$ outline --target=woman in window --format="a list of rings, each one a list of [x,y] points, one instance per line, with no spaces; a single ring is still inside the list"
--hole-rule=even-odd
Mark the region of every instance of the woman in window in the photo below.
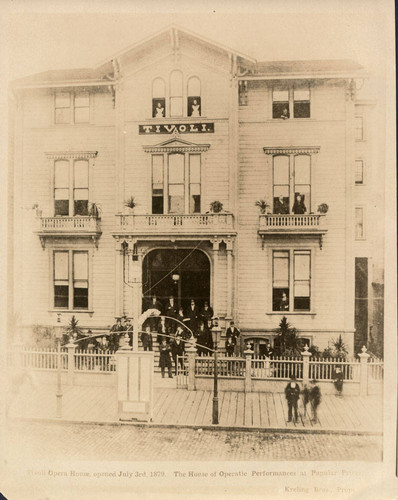
[[[164,117],[164,107],[163,107],[161,102],[159,101],[156,106],[155,112],[156,110],[155,116],[156,118],[160,118]]]
[[[193,117],[200,117],[200,103],[199,105],[197,99],[194,99],[193,102],[192,106],[191,115]]]
[[[300,193],[296,193],[295,201],[293,206],[292,210],[294,214],[305,214],[307,210],[306,211],[306,207],[304,203],[304,200],[301,194]]]

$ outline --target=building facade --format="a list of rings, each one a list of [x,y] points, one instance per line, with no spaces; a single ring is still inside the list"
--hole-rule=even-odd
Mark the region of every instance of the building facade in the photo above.
[[[75,314],[81,325],[92,330],[106,328],[123,313],[135,319],[154,295],[164,306],[171,295],[180,307],[187,308],[192,298],[200,308],[208,300],[223,329],[232,319],[260,355],[266,338],[272,338],[283,315],[309,343],[324,348],[341,334],[351,353],[354,349],[354,330],[360,314],[355,315],[356,284],[360,256],[370,258],[376,250],[369,243],[362,253],[358,229],[362,196],[372,200],[370,173],[361,195],[358,181],[359,160],[368,161],[357,135],[359,110],[373,108],[356,100],[356,83],[365,77],[362,67],[351,61],[304,61],[261,63],[255,59],[173,26],[87,70],[50,71],[15,81],[11,90],[14,109],[10,238],[10,299],[22,328],[28,332],[34,325],[61,326]],[[368,278],[368,289],[376,280]]]

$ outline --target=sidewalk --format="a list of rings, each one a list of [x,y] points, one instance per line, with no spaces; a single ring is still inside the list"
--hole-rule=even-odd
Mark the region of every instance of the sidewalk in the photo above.
[[[315,424],[310,421],[311,415],[305,414],[301,400],[299,406],[299,419],[297,423],[287,423],[287,405],[283,393],[248,393],[227,391],[219,393],[219,427],[253,429],[297,430],[307,432],[320,432],[329,431],[382,433],[382,396],[348,396],[340,398],[333,395],[324,395],[318,411],[319,422]],[[152,424],[203,427],[212,426],[212,407],[213,393],[209,391],[191,391],[175,388],[174,379],[155,380],[153,417]],[[62,401],[62,421],[110,423],[118,423],[116,389],[112,387],[64,386]],[[43,384],[35,388],[25,385],[11,403],[9,413],[9,418],[48,419],[56,419],[56,384]]]

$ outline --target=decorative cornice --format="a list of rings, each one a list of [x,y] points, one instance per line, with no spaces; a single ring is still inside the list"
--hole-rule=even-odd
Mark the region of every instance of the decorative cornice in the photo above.
[[[208,150],[210,146],[208,143],[203,145],[193,145],[185,146],[181,145],[177,146],[143,146],[145,152],[152,153],[178,152],[183,152],[181,153],[190,152],[204,152]]]
[[[320,147],[311,147],[299,146],[295,147],[291,146],[283,147],[264,147],[263,149],[265,154],[271,155],[284,154],[298,154],[296,153],[305,154],[316,154],[320,151]]]
[[[83,159],[96,158],[98,151],[58,151],[56,152],[47,152],[45,153],[48,159]]]

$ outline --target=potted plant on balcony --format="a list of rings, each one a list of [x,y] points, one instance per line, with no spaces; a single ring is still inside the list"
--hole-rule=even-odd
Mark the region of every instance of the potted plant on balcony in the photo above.
[[[125,202],[124,205],[127,209],[128,208],[130,213],[133,213],[134,209],[137,205],[136,200],[135,202],[134,196],[130,196]]]
[[[326,214],[328,212],[329,206],[325,203],[320,203],[322,204],[318,205],[317,211],[321,214]]]
[[[88,214],[90,217],[94,217],[97,219],[101,218],[100,217],[101,209],[95,202],[93,202],[89,204]]]
[[[255,206],[259,208],[261,214],[265,214],[270,212],[269,211],[270,206],[266,200],[264,199],[260,199],[255,202]]]
[[[39,206],[38,203],[34,203],[36,204],[33,204],[32,209],[36,211],[36,216],[40,218],[42,215],[42,211]]]
[[[218,200],[210,203],[210,213],[221,213],[223,210],[223,204],[219,201]]]

